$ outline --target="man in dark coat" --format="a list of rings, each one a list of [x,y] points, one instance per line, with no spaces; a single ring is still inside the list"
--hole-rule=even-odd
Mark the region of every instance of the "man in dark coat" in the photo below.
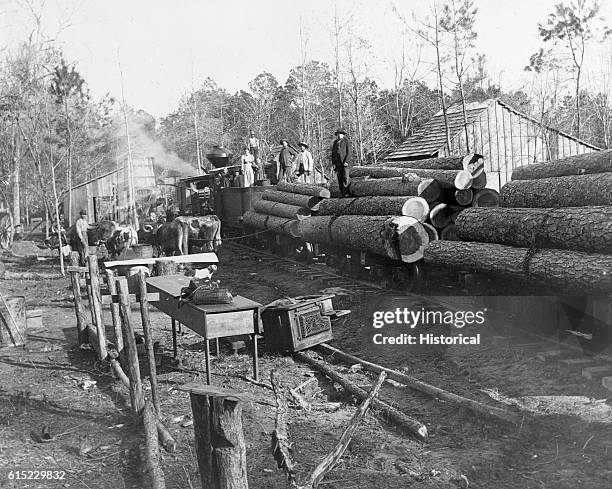
[[[280,141],[282,148],[279,154],[279,181],[293,182],[293,160],[297,152],[293,147],[289,145],[287,140],[283,139]]]
[[[342,197],[346,197],[350,196],[350,179],[349,175],[352,156],[351,146],[346,136],[346,131],[341,128],[335,132],[336,140],[334,140],[332,147],[332,165],[337,175],[339,187]]]

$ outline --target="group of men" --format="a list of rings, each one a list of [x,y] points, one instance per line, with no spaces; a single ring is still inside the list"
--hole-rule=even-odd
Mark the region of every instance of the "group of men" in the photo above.
[[[299,151],[295,148],[285,139],[281,139],[280,143],[282,147],[278,156],[278,166],[276,174],[277,181],[283,181],[305,183],[314,183],[314,161],[307,142],[298,142]],[[347,137],[347,133],[343,128],[339,128],[335,133],[336,138],[332,144],[331,159],[333,169],[337,176],[340,192],[343,197],[350,197],[350,179],[349,174],[352,161],[352,152],[350,143]],[[248,145],[242,158],[243,172],[246,182],[252,184],[254,178],[253,171],[263,170],[258,165],[259,141],[251,131]]]

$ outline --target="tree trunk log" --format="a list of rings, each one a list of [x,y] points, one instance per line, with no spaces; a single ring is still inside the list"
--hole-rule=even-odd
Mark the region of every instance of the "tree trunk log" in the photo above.
[[[262,214],[252,211],[247,211],[243,217],[243,224],[248,227],[256,229],[272,231],[276,233],[294,237],[298,237],[297,227],[297,223],[301,222],[294,219],[290,219],[269,215]]]
[[[533,180],[514,180],[507,183],[502,187],[500,195],[500,206],[505,207],[572,207],[606,205],[612,205],[612,173],[603,173],[590,175],[573,175]]]
[[[432,208],[429,214],[429,218],[432,225],[439,229],[444,227],[451,223],[452,210],[450,205],[444,203],[440,203]]]
[[[305,241],[325,243],[365,251],[410,263],[416,261],[422,257],[422,251],[428,240],[428,235],[419,221],[411,217],[367,216],[357,216],[345,215],[343,216],[317,216],[299,222],[299,234]]]
[[[389,405],[377,399],[373,399],[372,405],[380,414],[385,421],[390,420],[395,423],[408,430],[409,433],[419,440],[423,440],[427,439],[427,429],[425,425],[401,412]],[[318,370],[335,382],[341,385],[345,390],[359,399],[364,400],[368,397],[368,393],[351,382],[324,363],[314,359],[302,352],[297,352],[293,355],[299,360]]]
[[[603,173],[608,172],[612,172],[612,150],[606,150],[571,156],[563,159],[533,164],[525,165],[514,169],[512,173],[512,180],[530,180],[562,176]]]
[[[350,190],[351,194],[356,197],[371,196],[395,196],[418,195],[418,186],[422,179],[413,174],[408,174],[403,177],[373,179],[355,180],[351,181]]]
[[[515,278],[545,286],[556,293],[560,292],[579,295],[598,294],[612,294],[612,256],[571,251],[542,249],[534,251],[526,248],[518,248],[496,244],[441,240],[429,244],[424,253],[425,263],[446,267],[474,271],[502,277]]]
[[[301,207],[260,199],[253,204],[253,210],[262,214],[271,215],[288,219],[303,219],[311,215],[311,210],[305,207]]]
[[[422,223],[423,228],[424,228],[428,235],[429,241],[429,242],[434,241],[439,239],[439,235],[438,232],[434,226],[428,223]]]
[[[367,370],[379,374],[384,371],[389,379],[399,382],[414,390],[424,393],[436,399],[442,399],[455,404],[458,406],[468,409],[477,414],[481,414],[492,418],[509,422],[516,422],[516,418],[512,413],[496,407],[486,405],[468,398],[463,397],[426,383],[404,374],[398,371],[387,368],[377,364],[366,361],[344,352],[325,343],[323,343],[317,346],[323,352],[350,365],[360,364]]]
[[[448,225],[443,228],[439,231],[439,238],[440,240],[444,240],[457,241],[456,226],[454,223],[449,223]]]
[[[292,183],[281,181],[277,185],[276,187],[278,191],[307,195],[324,198],[330,198],[330,191],[326,188],[316,185],[312,184],[296,183]]]
[[[365,196],[367,197],[345,198],[339,199],[335,198],[323,200],[319,206],[318,215],[381,215],[385,216],[402,215],[413,217],[419,220],[423,220],[423,216],[427,216],[427,212],[429,207],[425,200],[417,197],[401,196]]]
[[[429,178],[423,180],[418,184],[417,192],[418,196],[426,200],[430,204],[439,201],[442,191],[439,184],[436,180]]]
[[[313,210],[318,210],[319,202],[323,199],[320,197],[298,194],[278,191],[274,190],[267,190],[262,193],[262,200],[277,202],[300,207],[304,207]]]
[[[457,205],[467,206],[471,204],[473,199],[473,192],[471,188],[463,190],[457,190],[455,191],[452,199],[449,199],[449,202],[459,204]]]
[[[374,179],[400,177],[411,174],[417,175],[421,179],[431,178],[437,181],[441,188],[452,188],[456,187],[456,180],[459,179],[460,185],[465,185],[468,180],[471,184],[472,178],[470,173],[464,170],[449,170],[429,169],[407,168],[394,168],[391,163],[390,166],[358,166],[351,168],[351,177],[369,177]]]
[[[496,243],[527,248],[534,245],[540,248],[549,248],[604,253],[612,253],[612,207],[600,206],[553,209],[535,208],[470,208],[461,213],[457,220],[457,230],[459,238],[466,241]]]
[[[471,188],[475,190],[480,190],[485,188],[487,183],[487,176],[485,172],[484,171],[478,176],[473,178]]]
[[[430,169],[453,170],[460,170],[467,169],[466,167],[471,161],[475,161],[482,157],[479,155],[473,154],[469,154],[464,156],[456,156],[437,158],[431,158],[419,160],[386,160],[384,163],[385,166],[401,167],[409,168]]]
[[[473,197],[472,202],[472,206],[477,207],[499,207],[499,192],[493,189],[489,189],[485,188],[476,192]]]

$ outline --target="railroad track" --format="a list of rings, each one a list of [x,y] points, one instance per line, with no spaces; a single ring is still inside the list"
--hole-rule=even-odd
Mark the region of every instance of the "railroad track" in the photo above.
[[[502,332],[491,338],[493,344],[500,348],[512,349],[517,356],[560,367],[560,375],[581,373],[586,383],[601,385],[612,392],[612,356],[605,354],[587,355],[580,346],[554,337],[542,335],[513,324],[506,324]],[[339,288],[348,304],[362,302],[365,294],[369,297],[386,295],[390,296],[405,295],[433,307],[442,307],[452,311],[470,304],[469,296],[459,298],[453,297],[456,301],[450,301],[443,297],[431,297],[390,289],[382,285],[341,274],[323,263],[308,264],[286,257],[279,256],[267,251],[231,241],[224,244],[224,248],[254,256],[262,262],[275,268],[297,275],[303,279],[321,281],[329,287]]]

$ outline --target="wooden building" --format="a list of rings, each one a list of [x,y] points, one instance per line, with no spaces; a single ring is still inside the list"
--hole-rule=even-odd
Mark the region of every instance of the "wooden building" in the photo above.
[[[493,99],[483,102],[467,104],[467,138],[469,145],[469,151],[483,154],[488,180],[487,187],[499,190],[511,177],[513,169],[519,166],[595,151],[601,149],[562,132],[543,125],[535,119],[516,110],[498,99]],[[447,113],[450,132],[451,146],[448,148],[443,113],[439,112],[428,122],[417,130],[385,159],[405,161],[464,154],[468,151],[463,113],[461,105],[457,104],[449,108]]]
[[[129,195],[127,166],[122,166],[117,169],[109,172],[76,186],[71,189],[72,197],[72,211],[73,221],[77,218],[80,209],[85,209],[88,214],[88,218],[90,222],[108,219],[120,222],[126,221],[128,214]],[[145,206],[149,201],[154,200],[159,192],[154,169],[154,158],[133,158],[132,163],[136,208]],[[69,216],[68,208],[69,204],[68,193],[63,198],[63,206],[65,218]]]

